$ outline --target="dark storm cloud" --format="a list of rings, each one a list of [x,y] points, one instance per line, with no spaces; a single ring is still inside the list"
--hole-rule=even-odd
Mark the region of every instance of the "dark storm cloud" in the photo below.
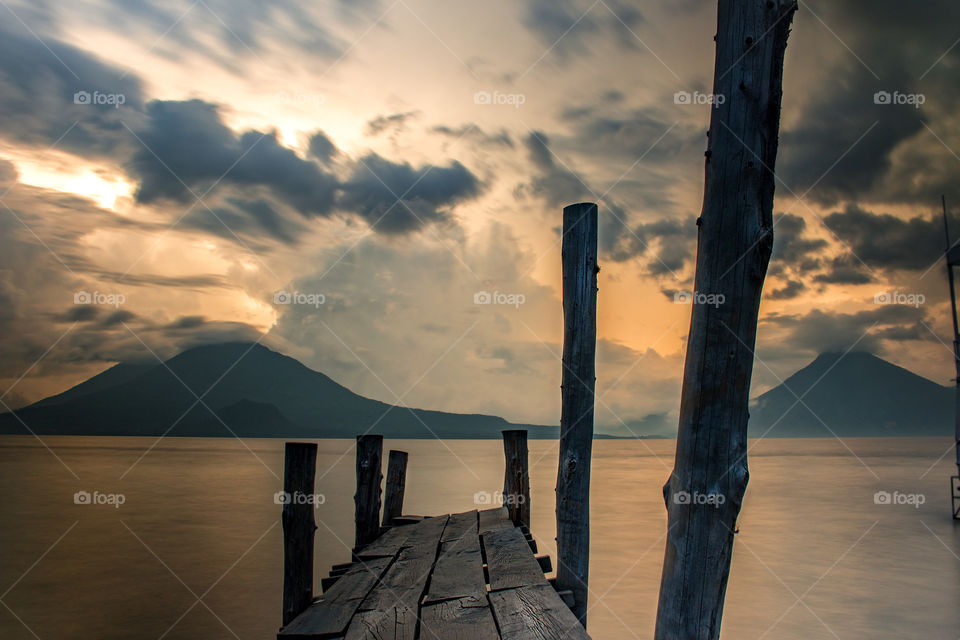
[[[826,271],[817,274],[813,277],[813,281],[820,284],[844,284],[853,285],[866,284],[874,281],[874,277],[864,265],[851,254],[843,254],[829,261]]]
[[[305,216],[327,215],[332,211],[337,181],[334,176],[323,171],[317,164],[302,159],[291,150],[280,145],[274,133],[246,132],[238,136],[222,123],[216,105],[198,100],[183,101],[153,101],[147,105],[148,124],[138,135],[143,144],[135,153],[130,164],[130,172],[140,180],[137,200],[148,204],[165,198],[181,202],[190,202],[219,182],[240,187],[263,186]]]
[[[11,162],[0,159],[0,185],[8,185],[15,182],[17,180],[18,176],[15,166]]]
[[[550,148],[548,135],[540,131],[532,131],[524,141],[530,162],[539,173],[532,178],[531,187],[533,195],[543,198],[550,206],[557,207],[581,201],[590,200],[593,195],[591,189],[585,185],[578,175],[557,160]]]
[[[780,341],[791,345],[796,349],[816,352],[845,351],[851,348],[879,353],[883,350],[882,340],[935,340],[931,333],[916,331],[922,321],[931,324],[923,309],[912,306],[891,304],[852,313],[828,312],[815,309],[804,315],[793,315],[770,314],[762,320],[761,325],[771,325],[787,331],[787,337]],[[762,326],[760,332],[764,333]]]
[[[817,75],[816,87],[787,87],[784,100],[803,100],[799,121],[783,131],[777,171],[792,190],[799,195],[812,188],[808,198],[829,206],[843,200],[925,202],[942,192],[960,194],[956,180],[949,180],[942,161],[953,163],[952,157],[924,127],[924,120],[945,139],[956,126],[953,106],[958,96],[957,72],[960,50],[955,47],[956,25],[960,18],[960,4],[943,0],[924,3],[922,11],[912,4],[887,0],[853,0],[846,2],[810,1],[811,10],[831,28],[831,32],[796,32],[800,49],[815,46],[815,37],[838,50],[837,62]],[[924,95],[925,103],[918,109],[911,105],[875,104],[876,92]]]
[[[778,289],[773,290],[764,297],[773,300],[786,300],[798,297],[806,288],[802,281],[795,280],[788,280],[784,286]]]
[[[926,270],[940,259],[945,249],[945,239],[942,222],[935,218],[916,217],[906,220],[887,214],[875,214],[854,205],[848,205],[843,212],[836,212],[824,217],[824,223],[837,237],[850,246],[853,253],[866,264],[873,268],[892,269]]]
[[[358,160],[349,178],[342,183],[338,205],[341,209],[358,214],[379,232],[390,234],[410,232],[432,222],[449,220],[449,209],[459,203],[477,197],[483,185],[474,174],[459,162],[453,161],[447,167],[428,165],[416,168],[407,163],[396,163],[371,153]]]
[[[615,0],[608,0],[604,3],[592,3],[585,0],[528,0],[523,23],[550,51],[563,60],[572,55],[580,55],[588,53],[587,39],[590,34],[599,33],[615,35],[620,46],[634,48],[639,44],[631,30],[635,30],[645,20],[639,10],[629,4]]]
[[[381,115],[368,121],[366,125],[366,133],[370,136],[375,136],[388,131],[399,132],[404,131],[410,121],[419,117],[420,112],[416,111],[397,113],[387,115]]]
[[[340,152],[332,140],[322,131],[316,131],[310,138],[308,145],[310,155],[323,163],[327,163]]]
[[[459,127],[451,127],[442,125],[434,126],[430,131],[458,141],[462,139],[470,140],[484,146],[499,146],[513,148],[514,144],[513,140],[508,132],[504,128],[496,133],[488,133],[473,124],[466,124]]]
[[[0,136],[13,143],[44,147],[56,144],[57,148],[89,156],[106,156],[116,154],[119,147],[129,142],[127,132],[121,121],[136,122],[143,104],[142,88],[139,79],[101,61],[90,53],[50,38],[41,41],[8,15],[0,24]],[[93,103],[107,99],[115,101],[123,100],[123,105]]]
[[[261,238],[264,234],[287,245],[296,245],[305,230],[304,226],[295,220],[284,217],[268,202],[262,199],[246,200],[231,197],[226,199],[229,206],[214,206],[209,209],[197,206],[181,218],[180,225],[196,229],[231,240],[239,240],[238,236],[242,234]]]
[[[775,216],[774,243],[772,260],[786,262],[789,267],[803,262],[812,256],[818,255],[828,244],[824,239],[805,237],[806,223],[804,218],[787,213]]]

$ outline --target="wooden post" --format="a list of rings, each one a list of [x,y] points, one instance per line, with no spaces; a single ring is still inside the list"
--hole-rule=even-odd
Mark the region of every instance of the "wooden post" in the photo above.
[[[357,437],[356,454],[357,489],[355,496],[355,548],[359,549],[378,538],[380,530],[380,509],[381,505],[382,457],[383,435],[362,435]]]
[[[388,527],[393,525],[393,519],[402,515],[405,486],[405,476],[407,465],[408,453],[403,451],[391,450],[389,454],[385,496],[383,510],[382,526]]]
[[[703,207],[698,224],[698,249],[691,321],[685,361],[675,467],[664,489],[668,528],[654,640],[714,640],[718,637],[737,521],[748,479],[747,456],[748,403],[762,287],[773,245],[773,205],[784,55],[792,20],[797,7],[797,0],[719,0],[715,69]]]
[[[559,468],[556,490],[557,542],[557,583],[559,588],[572,590],[574,600],[573,612],[586,628],[589,558],[589,492],[594,416],[597,278],[599,267],[597,261],[598,215],[596,203],[581,203],[565,207],[563,211],[562,264],[564,330]]]
[[[515,525],[530,527],[530,484],[529,480],[527,430],[502,430],[505,458],[505,471],[503,495],[505,504]]]
[[[282,616],[282,625],[286,625],[310,605],[313,597],[314,534],[316,527],[314,516],[314,487],[318,447],[316,443],[286,442],[285,447],[285,459],[283,493],[278,495],[276,501],[283,505],[281,516],[284,540],[284,570]]]

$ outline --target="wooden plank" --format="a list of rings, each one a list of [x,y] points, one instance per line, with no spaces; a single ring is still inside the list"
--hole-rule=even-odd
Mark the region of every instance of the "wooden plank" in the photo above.
[[[389,454],[383,510],[382,526],[392,526],[395,518],[401,516],[405,490],[405,478],[408,456],[407,452],[391,450]]]
[[[528,462],[527,430],[502,430],[505,459],[505,472],[503,493],[505,504],[510,514],[511,520],[517,525],[530,525],[530,486]]]
[[[359,548],[372,542],[380,535],[381,488],[382,478],[381,466],[383,438],[381,435],[364,434],[356,437],[356,473],[355,516],[355,548]]]
[[[482,536],[487,563],[491,590],[496,590],[538,585],[548,585],[540,565],[532,553],[522,533],[516,527],[487,533]]]
[[[548,585],[538,585],[489,593],[492,610],[500,630],[502,640],[554,640],[562,638],[566,640],[590,640],[589,636],[569,607],[562,601],[553,588]]]
[[[508,510],[504,507],[480,511],[478,515],[479,521],[479,532],[481,535],[489,531],[499,530],[512,528],[515,526],[510,519]]]
[[[476,598],[468,597],[436,603],[422,608],[420,640],[501,640],[485,595]]]
[[[378,557],[391,557],[395,556],[406,541],[414,525],[392,528],[378,538],[370,544],[354,554],[357,559],[370,559]]]
[[[312,603],[313,595],[314,536],[316,528],[313,501],[318,444],[314,443],[286,442],[285,449],[283,506],[281,515],[284,545],[284,570],[282,604],[282,625],[290,623]]]
[[[344,634],[356,611],[391,564],[392,558],[379,558],[364,562],[359,562],[346,574],[340,577],[327,593],[317,600],[291,622],[280,630],[277,637],[283,640],[312,640],[337,637]]]
[[[359,640],[373,638],[380,640],[415,640],[420,602],[423,596],[436,559],[441,537],[450,516],[443,516],[426,520],[419,524],[409,526],[410,532],[394,563],[363,602],[347,629],[345,640]]]
[[[485,599],[486,590],[482,556],[478,536],[467,537],[442,543],[441,552],[432,574],[426,602],[434,602],[472,596],[477,599]]]
[[[460,539],[466,536],[472,536],[476,538],[478,534],[478,512],[476,510],[452,515],[444,531],[441,541],[446,542]]]

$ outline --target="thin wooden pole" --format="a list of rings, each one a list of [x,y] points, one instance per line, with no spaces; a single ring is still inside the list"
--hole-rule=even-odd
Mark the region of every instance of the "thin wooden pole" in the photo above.
[[[594,416],[597,278],[599,267],[597,261],[598,215],[597,204],[580,202],[563,209],[562,263],[564,330],[559,466],[556,493],[557,545],[557,586],[572,591],[574,600],[573,612],[586,628],[587,612],[590,532],[589,527],[589,495]]]
[[[314,487],[318,447],[316,443],[287,442],[285,446],[285,459],[283,492],[277,501],[283,505],[281,516],[284,540],[284,568],[282,622],[285,626],[310,605],[313,597],[314,534],[316,527],[314,516]]]
[[[356,465],[357,487],[355,498],[355,548],[359,549],[378,538],[380,530],[380,510],[381,506],[382,458],[383,436],[379,435],[357,435],[356,452]]]
[[[748,404],[762,287],[773,245],[773,209],[784,56],[792,19],[797,7],[797,0],[719,0],[714,83],[703,206],[699,227],[694,299],[684,368],[675,467],[663,491],[668,515],[667,538],[654,640],[714,640],[718,638],[738,516],[748,480],[747,455]]]
[[[393,519],[402,515],[405,486],[405,478],[408,456],[407,452],[392,450],[389,453],[382,523],[385,528],[393,525]]]
[[[502,430],[505,458],[505,471],[503,495],[505,504],[515,525],[530,527],[530,482],[529,478],[527,430]]]

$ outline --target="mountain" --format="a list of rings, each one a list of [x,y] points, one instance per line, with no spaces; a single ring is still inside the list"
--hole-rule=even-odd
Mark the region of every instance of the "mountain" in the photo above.
[[[326,376],[264,346],[250,343],[226,343],[191,348],[159,365],[119,364],[67,391],[10,413],[0,414],[0,433],[28,434],[25,424],[36,434],[67,435],[198,436],[292,437],[314,438],[327,437],[350,438],[368,431],[395,438],[498,438],[502,429],[527,428],[531,438],[557,438],[557,427],[512,424],[499,417],[479,414],[462,414],[398,407],[360,396]]]
[[[748,430],[750,437],[771,437],[940,436],[953,435],[954,421],[954,389],[940,385],[866,352],[850,352],[845,355],[838,353],[822,353],[811,363],[791,376],[782,384],[756,398],[752,403]]]

